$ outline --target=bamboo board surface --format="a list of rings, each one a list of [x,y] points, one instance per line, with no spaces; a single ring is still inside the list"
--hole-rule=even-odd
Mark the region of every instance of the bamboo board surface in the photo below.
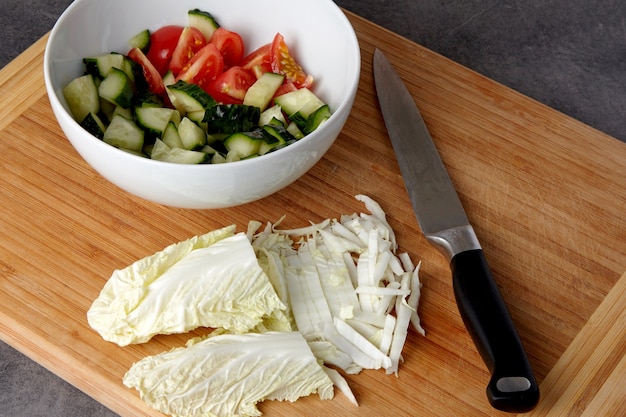
[[[292,403],[265,402],[259,408],[268,416],[503,416],[488,405],[484,391],[489,376],[463,325],[454,302],[449,269],[444,258],[420,234],[378,109],[371,72],[371,57],[375,47],[384,50],[413,94],[452,177],[526,347],[542,389],[542,400],[532,416],[626,416],[626,356],[626,145],[350,13],[362,50],[362,79],[352,114],[332,149],[308,174],[281,192],[254,203],[230,209],[197,211],[163,207],[128,195],[99,176],[74,151],[55,121],[44,88],[42,67],[45,36],[0,72],[0,300],[0,338],[123,416],[159,416],[120,382],[133,361],[184,344],[190,335],[158,337],[143,345],[122,348],[102,340],[87,324],[85,314],[111,272],[179,240],[233,223],[242,231],[249,220],[274,221],[286,213],[286,227],[365,210],[352,196],[365,193],[380,202],[397,234],[400,247],[422,263],[423,294],[419,310],[427,337],[410,332],[398,378],[371,370],[347,378],[361,406],[355,409],[339,392],[333,401],[320,401],[315,395]]]

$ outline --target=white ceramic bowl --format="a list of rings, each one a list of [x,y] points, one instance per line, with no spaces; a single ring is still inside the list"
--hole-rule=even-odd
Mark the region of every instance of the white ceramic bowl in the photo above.
[[[300,1],[284,0],[75,0],[62,15],[51,31],[44,57],[44,73],[47,90],[53,111],[66,136],[84,160],[105,178],[128,192],[148,200],[169,206],[200,209],[229,207],[260,199],[282,189],[306,173],[325,153],[334,142],[351,111],[360,76],[360,50],[354,30],[344,14],[331,0]],[[282,33],[299,63],[315,78],[314,92],[331,106],[332,116],[322,127],[294,144],[261,157],[231,163],[211,165],[183,165],[156,161],[135,156],[110,146],[86,132],[69,114],[60,90],[72,79],[83,73],[82,58],[113,51],[124,53],[128,51],[128,38],[146,28],[154,30],[168,24],[186,25],[187,11],[194,8],[211,12],[223,27],[239,32],[247,43],[247,53],[271,41],[277,32]]]

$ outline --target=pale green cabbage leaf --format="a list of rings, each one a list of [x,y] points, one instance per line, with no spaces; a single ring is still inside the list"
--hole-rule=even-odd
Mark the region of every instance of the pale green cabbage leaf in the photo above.
[[[244,333],[258,326],[266,317],[273,325],[269,328],[290,329],[287,317],[279,312],[287,308],[279,298],[265,273],[259,265],[256,256],[248,238],[244,233],[234,234],[235,226],[229,226],[224,228],[171,245],[161,251],[114,272],[87,313],[88,323],[105,339],[121,346],[145,342],[158,334],[183,333],[199,327],[225,328],[235,333]]]
[[[241,335],[223,334],[194,341],[185,348],[180,348],[145,358],[134,364],[126,374],[123,381],[126,386],[137,389],[141,397],[147,404],[165,414],[173,416],[231,417],[258,416],[262,414],[255,404],[264,400],[294,401],[303,396],[318,393],[321,399],[333,399],[333,382],[316,359],[300,332],[269,332],[261,334],[250,333]]]

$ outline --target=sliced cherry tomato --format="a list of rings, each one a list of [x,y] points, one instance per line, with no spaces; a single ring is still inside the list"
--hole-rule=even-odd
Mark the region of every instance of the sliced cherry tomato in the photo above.
[[[242,37],[235,32],[230,31],[222,27],[220,27],[214,31],[209,42],[214,44],[223,56],[225,68],[241,65],[244,55],[244,43]]]
[[[178,40],[183,30],[182,26],[171,25],[162,27],[151,33],[150,48],[146,55],[157,71],[163,76],[169,68],[170,60],[178,42]]]
[[[245,69],[252,70],[258,79],[263,73],[272,71],[270,55],[271,44],[266,44],[244,57],[243,61],[241,66]]]
[[[208,92],[216,101],[228,104],[237,103],[242,103],[248,89],[257,79],[253,72],[245,69],[239,66],[235,66],[228,69],[217,77],[209,86]]]
[[[154,93],[160,95],[165,93],[165,86],[162,77],[148,58],[139,48],[132,48],[128,53],[129,58],[140,65],[145,79],[148,85],[149,90]]]
[[[295,91],[298,89],[294,84],[293,82],[285,82],[278,88],[273,97],[277,97],[286,93]]]
[[[272,71],[284,75],[287,82],[293,82],[297,88],[310,87],[314,78],[306,73],[290,53],[283,36],[278,32],[275,36],[271,46],[270,55]]]
[[[223,72],[224,64],[223,59],[218,49],[213,44],[208,43],[194,55],[181,71],[176,79],[199,85],[203,89],[207,90],[208,86]]]
[[[201,31],[194,27],[188,26],[183,29],[171,59],[169,68],[176,76],[193,57],[196,53],[206,45],[207,41]]]

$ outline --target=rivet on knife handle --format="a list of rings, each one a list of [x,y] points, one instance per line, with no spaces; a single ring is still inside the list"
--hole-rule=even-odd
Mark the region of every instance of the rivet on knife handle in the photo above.
[[[539,400],[539,389],[518,334],[486,261],[480,245],[450,178],[412,96],[393,67],[380,51],[376,50],[374,54],[374,75],[379,103],[404,181],[420,227],[426,238],[440,249],[449,258],[453,279],[453,286],[458,308],[466,326],[491,374],[491,379],[486,390],[489,401],[495,408],[510,412],[526,412],[534,408]]]

